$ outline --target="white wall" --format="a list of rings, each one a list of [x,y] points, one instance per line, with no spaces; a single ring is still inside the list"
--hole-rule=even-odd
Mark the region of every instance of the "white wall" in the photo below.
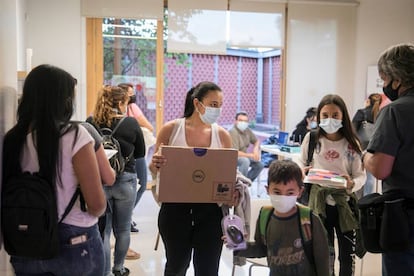
[[[293,3],[288,5],[287,18],[288,22],[286,68],[286,124],[285,130],[290,131],[294,129],[296,125],[304,116],[306,110],[310,107],[317,107],[322,97],[328,94],[340,94],[346,103],[353,99],[353,94],[349,84],[354,82],[355,46],[356,14],[357,5],[333,4],[329,5],[301,3]]]
[[[364,100],[366,96],[366,78],[368,66],[377,64],[378,57],[385,49],[394,44],[408,42],[414,43],[414,33],[413,29],[414,23],[414,0],[360,0],[360,5],[358,9],[356,45],[355,83],[353,87],[355,96],[353,103],[349,107],[352,115],[359,108],[363,107]]]
[[[26,0],[26,38],[25,36],[26,45],[22,49],[33,48],[32,68],[41,64],[48,63],[57,66],[67,71],[75,77],[78,81],[76,100],[76,104],[77,110],[73,118],[79,120],[86,118],[86,86],[85,51],[86,47],[85,42],[85,30],[84,21],[80,15],[80,0],[38,0],[34,1]]]
[[[17,34],[18,33],[17,20],[19,12],[18,9],[18,1],[14,0],[1,0],[0,3],[0,156],[2,155],[2,151],[3,139],[5,132],[9,130],[15,123],[15,111],[17,104],[16,94],[17,92],[17,41],[18,41]],[[1,243],[0,258],[0,274],[5,276],[12,275],[12,271],[9,261],[9,257],[4,250],[3,245]],[[2,174],[2,162],[0,157],[0,175]],[[0,241],[2,241],[2,237],[0,235]],[[1,184],[1,177],[0,179],[0,186]]]
[[[24,48],[26,44],[25,38],[26,30],[25,17],[26,19],[26,1],[24,0],[17,0],[16,2],[17,14],[16,22],[17,32],[16,37],[17,35],[17,70],[20,71],[25,71],[26,69],[26,59],[25,52]]]

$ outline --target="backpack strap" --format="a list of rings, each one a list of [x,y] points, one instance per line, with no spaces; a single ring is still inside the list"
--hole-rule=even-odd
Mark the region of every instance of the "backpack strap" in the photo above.
[[[126,117],[121,118],[120,120],[112,131],[111,136],[115,136],[114,135],[116,131],[119,127]],[[128,156],[124,157],[125,159],[125,163],[128,163],[131,159],[133,156],[134,150],[132,150],[130,154]]]
[[[119,127],[126,117],[124,117],[126,116],[122,117],[115,127],[112,131],[111,137],[112,135],[113,137],[116,131]]]
[[[313,267],[315,263],[313,252],[313,248],[312,227],[312,210],[308,207],[304,205],[297,203],[297,206],[299,214],[298,219],[299,217],[300,231],[301,237],[305,254],[308,260]]]
[[[312,163],[314,150],[316,146],[316,134],[317,134],[316,130],[311,130],[310,133],[310,137],[308,147],[308,155],[306,163],[306,166],[308,166]]]
[[[86,210],[86,208],[84,200],[79,186],[78,186],[75,191],[63,214],[61,219],[60,219],[58,223],[60,224],[69,213],[73,207],[75,203],[78,196],[79,194],[80,198],[81,206],[81,210],[85,212]]]
[[[274,211],[274,210],[273,206],[265,206],[261,207],[259,215],[259,229],[261,237],[265,245],[266,245],[266,230],[271,216]]]
[[[363,121],[367,121],[367,118],[366,109],[363,110],[363,114],[364,116]]]

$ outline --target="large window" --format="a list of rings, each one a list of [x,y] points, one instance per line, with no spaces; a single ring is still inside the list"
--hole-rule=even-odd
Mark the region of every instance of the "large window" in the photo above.
[[[104,83],[114,85],[125,82],[134,84],[137,100],[137,104],[152,124],[155,125],[156,93],[156,55],[157,21],[146,19],[140,20],[126,19],[104,18],[102,26]]]

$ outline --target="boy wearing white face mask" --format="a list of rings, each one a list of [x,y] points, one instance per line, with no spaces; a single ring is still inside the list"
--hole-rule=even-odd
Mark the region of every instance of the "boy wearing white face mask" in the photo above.
[[[309,215],[309,208],[296,203],[297,198],[301,196],[303,189],[302,172],[300,167],[294,162],[290,160],[276,160],[271,163],[268,174],[268,186],[266,187],[274,211],[264,224],[261,213],[256,223],[255,242],[249,242],[246,250],[234,252],[236,255],[247,257],[263,257],[267,256],[268,265],[270,269],[270,276],[277,275],[312,275],[325,276],[329,275],[329,252],[327,234],[319,218],[311,212],[307,220],[309,222],[306,228],[308,230],[303,230],[303,223],[302,210],[307,209]],[[306,240],[302,231],[305,231],[310,237],[310,246],[305,246]],[[264,206],[260,213],[264,212]]]
[[[355,269],[355,253],[361,258],[365,252],[360,242],[359,227],[359,212],[357,212],[355,191],[359,190],[365,184],[366,176],[361,160],[361,149],[359,141],[354,131],[345,103],[341,97],[337,95],[330,94],[322,98],[317,109],[317,120],[320,126],[316,131],[316,144],[312,159],[311,166],[306,166],[308,154],[310,135],[306,134],[301,147],[301,165],[305,173],[311,168],[328,170],[338,173],[347,179],[347,185],[343,188],[328,188],[313,184],[310,191],[309,206],[321,219],[327,231],[330,245],[330,267],[332,275],[334,275],[334,263],[335,259],[334,242],[334,233],[338,240],[338,246],[340,266],[339,272],[340,276],[354,275]]]
[[[238,150],[238,168],[241,173],[253,182],[263,169],[264,167],[260,160],[260,142],[256,136],[253,132],[248,126],[248,117],[247,113],[242,111],[237,113],[235,118],[236,120],[234,125],[229,131],[230,135],[232,139],[233,148]],[[253,148],[252,152],[247,152],[248,147],[252,144]]]

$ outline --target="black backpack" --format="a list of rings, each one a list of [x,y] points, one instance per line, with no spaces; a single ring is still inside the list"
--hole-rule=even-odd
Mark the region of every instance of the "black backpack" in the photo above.
[[[308,154],[306,164],[306,166],[310,166],[313,160],[313,155],[317,142],[316,138],[317,134],[317,130],[311,130],[309,133],[310,137],[308,147]],[[302,196],[297,201],[306,206],[309,204],[309,200],[310,192],[312,185],[311,183],[304,183],[304,191],[302,192]]]
[[[103,139],[102,144],[105,150],[113,150],[117,151],[109,160],[111,166],[115,171],[117,175],[118,175],[124,171],[126,165],[132,157],[133,151],[125,158],[122,153],[120,144],[118,140],[114,136],[117,130],[123,121],[127,117],[123,117],[117,124],[114,129],[106,128],[97,128],[101,135]]]
[[[3,236],[5,249],[9,255],[39,259],[49,259],[59,255],[59,241],[58,224],[61,223],[72,208],[80,192],[78,187],[70,201],[61,219],[58,221],[55,187],[37,173],[22,172],[19,167],[20,173],[13,175],[2,183],[2,197],[1,210],[2,220],[1,225]]]

